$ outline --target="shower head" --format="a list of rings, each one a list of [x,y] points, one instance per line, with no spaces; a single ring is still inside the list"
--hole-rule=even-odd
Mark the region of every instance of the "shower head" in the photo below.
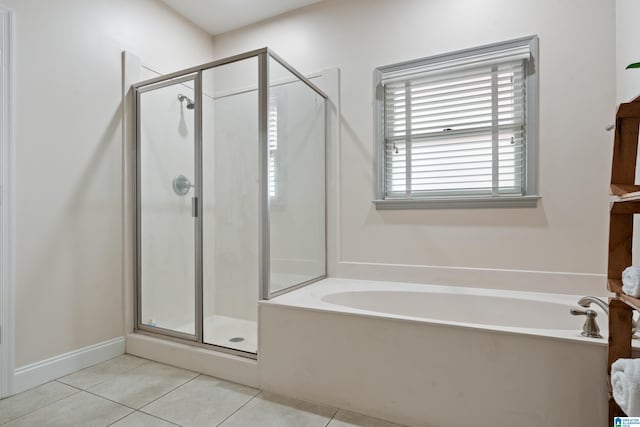
[[[182,94],[179,94],[178,97],[179,102],[182,102],[186,100],[187,102],[186,108],[192,110],[195,108],[195,104],[194,103],[190,98]]]

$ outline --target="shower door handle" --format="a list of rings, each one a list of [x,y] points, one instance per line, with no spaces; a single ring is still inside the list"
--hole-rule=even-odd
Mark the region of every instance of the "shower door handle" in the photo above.
[[[192,217],[198,217],[198,198],[196,197],[192,197]]]

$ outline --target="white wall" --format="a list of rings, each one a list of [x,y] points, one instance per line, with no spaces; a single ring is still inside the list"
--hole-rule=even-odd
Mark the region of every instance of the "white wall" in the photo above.
[[[640,70],[636,69],[625,70],[626,66],[632,63],[640,62],[640,30],[638,26],[638,17],[640,17],[640,2],[636,0],[616,0],[616,64],[617,86],[617,102],[627,102],[636,97],[640,96]]]
[[[15,10],[16,111],[16,368],[24,365],[123,335],[123,302],[122,178],[123,168],[121,108],[122,78],[121,50],[131,50],[160,72],[168,72],[211,60],[213,52],[210,37],[160,3],[152,0],[63,0],[52,2],[33,0],[4,0],[4,4]]]
[[[480,2],[473,0],[328,0],[252,26],[214,37],[216,57],[220,57],[267,45],[302,72],[313,72],[336,65],[341,69],[341,119],[339,152],[332,160],[332,174],[340,178],[337,188],[330,188],[330,224],[336,224],[330,231],[338,243],[331,248],[330,273],[336,275],[547,290],[566,292],[603,292],[607,253],[608,221],[608,191],[612,138],[603,128],[613,120],[615,101],[615,2],[611,0],[489,0]],[[372,98],[372,70],[378,66],[534,34],[540,37],[540,149],[539,186],[542,199],[537,208],[519,209],[376,211],[371,202],[374,196]]]
[[[342,69],[340,166],[332,160],[340,175],[339,193],[332,188],[331,213],[340,223],[330,231],[339,244],[332,248],[332,274],[370,276],[390,262],[416,266],[399,270],[398,280],[416,270],[415,280],[464,281],[489,269],[497,274],[483,276],[490,284],[535,288],[538,284],[523,279],[543,277],[554,283],[601,283],[606,264],[607,200],[611,136],[602,130],[612,119],[615,100],[615,6],[613,0],[489,0],[481,2],[470,0],[329,0],[238,31],[211,38],[154,0],[61,0],[53,3],[34,0],[3,0],[16,14],[16,367],[122,335],[123,327],[121,60],[121,50],[136,52],[145,64],[164,73],[268,44],[301,71],[314,72],[336,65]],[[532,34],[540,35],[540,189],[543,197],[538,209],[377,212],[373,207],[371,72],[375,66]],[[524,280],[516,284],[503,280],[507,276]],[[514,270],[505,277],[494,269]],[[528,275],[529,269],[545,274]],[[561,276],[546,272],[570,272]]]

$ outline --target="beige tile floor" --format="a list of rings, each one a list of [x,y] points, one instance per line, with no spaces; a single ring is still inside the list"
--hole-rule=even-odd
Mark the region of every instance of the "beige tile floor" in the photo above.
[[[103,426],[126,427],[214,426],[229,427],[271,427],[392,427],[397,425],[344,410],[300,401],[262,392],[256,389],[128,355],[118,357],[0,401],[0,425],[10,427],[64,427]]]

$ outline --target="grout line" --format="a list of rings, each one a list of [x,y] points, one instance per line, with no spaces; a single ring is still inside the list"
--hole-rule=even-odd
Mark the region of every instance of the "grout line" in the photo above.
[[[73,395],[77,394],[80,392],[85,392],[91,395],[108,401],[122,406],[133,411],[123,417],[113,422],[114,423],[136,412],[139,412],[154,417],[172,424],[177,425],[171,421],[146,412],[142,411],[143,408],[181,387],[191,382],[204,374],[197,373],[197,375],[178,385],[169,390],[165,393],[146,403],[140,408],[135,408],[121,402],[116,401],[88,390],[69,384],[63,383],[60,381],[54,380],[59,383],[77,390],[77,392],[72,394]],[[148,363],[156,363],[169,366],[161,363],[142,358],[145,362],[137,366],[122,373],[114,374],[117,375],[127,373]],[[93,385],[90,387],[92,388],[109,380],[106,380]]]
[[[141,412],[145,412],[141,410],[147,406],[162,398],[170,393],[187,384],[202,376],[202,374],[199,374],[194,377],[175,387],[158,397],[145,404],[140,408],[135,410],[137,410]]]
[[[121,420],[134,414],[137,413],[145,415],[165,422],[178,427],[184,427],[181,425],[177,424],[173,422],[157,416],[143,412],[139,410],[136,410],[115,421],[107,426],[108,427],[113,425]]]
[[[19,416],[15,418],[7,420],[7,421],[0,424],[3,425],[10,423],[19,419],[25,417],[34,413],[50,406],[65,399],[73,396],[79,393],[79,391],[70,394],[53,401],[41,407],[35,409],[25,414]],[[41,387],[52,382],[58,382],[57,380],[53,380],[30,389],[9,397],[8,399],[39,387]],[[59,383],[67,386],[67,384]]]
[[[148,405],[165,396],[180,387],[192,381],[203,374],[198,374],[198,375],[175,387],[153,400],[149,402],[144,404],[141,408],[137,408],[129,406],[126,404],[111,399],[88,390],[82,389],[78,387],[72,385],[64,384],[81,391],[83,391],[96,397],[98,397],[120,405],[133,410],[133,411],[137,411],[144,412],[139,409]]]
[[[162,421],[179,427],[183,427],[183,426],[167,419],[156,415],[150,414],[152,413],[145,412],[141,410],[137,410],[138,413],[152,417]]]
[[[105,379],[94,384],[92,384],[86,389],[69,384],[63,381],[63,379],[75,374],[98,366],[106,363],[118,357],[123,356],[121,355],[103,362],[87,367],[64,376],[55,380],[63,384],[86,391],[88,388],[92,388],[109,380],[110,379]],[[114,373],[108,375],[120,375],[128,373],[133,370],[138,368],[152,361],[148,360],[149,359],[140,358],[136,356],[131,356],[144,360],[141,364],[125,370],[121,372]]]
[[[263,392],[259,389],[255,395],[254,395],[243,404],[234,411],[228,416],[221,421],[221,422],[216,425],[220,426],[239,411]]]
[[[111,423],[107,425],[107,427],[111,426],[116,423],[132,414],[136,412],[135,410],[119,418]]]
[[[326,427],[328,427],[331,423],[337,414],[340,410],[340,408],[336,408],[335,411],[325,426]]]
[[[137,409],[133,407],[127,405],[121,402],[116,401],[101,395],[95,393],[88,390],[85,390],[74,386],[68,385],[78,390],[80,392],[84,392],[93,396],[96,397],[100,398],[119,405],[132,410],[132,411],[136,411]]]
[[[160,419],[168,422],[174,424],[173,422],[145,412],[141,410],[144,406],[145,407],[159,399],[165,396],[178,388],[192,381],[203,374],[199,374],[194,377],[183,383],[173,388],[162,395],[153,400],[149,402],[144,404],[141,408],[135,408],[122,403],[97,394],[90,391],[81,389],[77,387],[69,386],[81,391],[83,391],[89,394],[94,396],[117,404],[132,410],[127,416],[132,414],[134,412],[140,412]]]
[[[157,419],[171,424],[175,426],[182,427],[184,427],[181,425],[156,415],[150,414],[139,410],[138,412],[142,414],[150,416]]]

